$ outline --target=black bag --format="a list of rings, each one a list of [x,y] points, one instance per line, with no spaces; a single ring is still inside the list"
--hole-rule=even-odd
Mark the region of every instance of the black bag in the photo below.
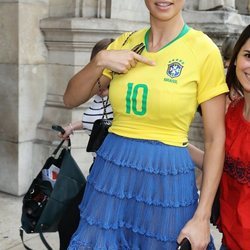
[[[71,155],[70,150],[71,143],[69,139],[68,142],[68,146],[60,151],[60,155],[56,158],[57,153],[62,147],[64,141],[62,141],[47,160],[39,173],[32,183],[24,197],[23,202],[21,220],[20,234],[23,244],[26,249],[30,249],[23,243],[23,230],[27,233],[39,233],[42,241],[48,250],[52,249],[46,241],[43,235],[44,232],[54,232],[58,231],[58,226],[62,218],[76,196],[85,189],[86,180],[77,164]],[[49,169],[53,165],[60,169],[54,185],[54,188],[50,181],[44,179],[43,174],[43,170]]]
[[[213,203],[211,212],[210,223],[214,225],[215,226],[217,226],[217,224],[220,214],[220,200],[219,202],[220,194],[220,188],[218,187]]]
[[[178,244],[178,246],[177,250],[191,250],[191,244],[188,238],[184,238],[180,244]]]
[[[96,152],[99,148],[103,142],[108,133],[108,129],[112,124],[112,119],[107,119],[102,118],[104,119],[99,119],[94,122],[90,137],[88,143],[86,150],[88,152]]]
[[[94,122],[92,130],[90,136],[87,146],[86,151],[89,152],[96,152],[99,148],[103,142],[108,133],[108,130],[109,128],[112,124],[112,119],[109,119],[107,115],[106,109],[108,102],[108,97],[105,103],[104,100],[102,96],[101,95],[103,107],[104,112],[102,118],[103,119],[98,119]],[[97,81],[99,89],[100,94],[102,93],[101,85],[100,84],[100,80],[98,79]]]

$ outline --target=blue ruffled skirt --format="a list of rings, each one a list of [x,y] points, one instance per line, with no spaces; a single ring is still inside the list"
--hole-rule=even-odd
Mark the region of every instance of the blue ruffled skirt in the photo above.
[[[121,250],[125,249],[138,250],[159,250],[164,249],[173,250],[177,248],[177,238],[184,225],[193,215],[198,203],[198,196],[195,181],[194,165],[191,159],[187,148],[166,145],[160,142],[126,138],[113,134],[109,134],[98,151],[92,170],[88,178],[83,201],[80,206],[81,214],[81,220],[78,228],[72,238],[69,248],[71,250],[83,250],[87,249],[102,250]]]

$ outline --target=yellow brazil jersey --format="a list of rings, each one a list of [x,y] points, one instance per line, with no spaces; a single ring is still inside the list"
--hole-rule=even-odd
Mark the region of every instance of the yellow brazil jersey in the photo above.
[[[160,141],[166,144],[178,146],[187,146],[189,127],[197,108],[198,104],[228,91],[225,81],[223,64],[219,50],[209,37],[203,33],[190,28],[186,24],[179,36],[173,41],[157,52],[147,52],[147,43],[149,29],[143,29],[136,32],[129,36],[129,33],[123,34],[118,38],[109,46],[108,50],[121,49],[131,50],[135,46],[143,42],[146,46],[141,55],[153,60],[157,65],[151,66],[138,62],[135,68],[130,69],[127,74],[113,74],[108,70],[104,70],[103,74],[112,79],[110,84],[109,95],[114,114],[114,119],[109,132],[123,136],[133,138],[155,140]]]

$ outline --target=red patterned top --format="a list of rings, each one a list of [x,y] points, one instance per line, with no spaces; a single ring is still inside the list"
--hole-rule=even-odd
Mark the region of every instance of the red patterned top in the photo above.
[[[221,214],[220,223],[220,227],[223,233],[223,242],[229,249],[236,250],[250,250],[250,122],[244,119],[243,114],[244,99],[242,98],[230,104],[226,117],[226,155],[223,174],[221,181],[220,214]]]

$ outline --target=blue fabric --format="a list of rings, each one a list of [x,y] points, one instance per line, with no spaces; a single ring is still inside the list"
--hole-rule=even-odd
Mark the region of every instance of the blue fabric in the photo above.
[[[160,142],[133,139],[121,137],[110,133],[98,151],[92,170],[88,178],[83,201],[80,206],[81,214],[81,220],[78,228],[71,241],[70,250],[90,249],[101,250],[110,250],[127,249],[136,250],[163,249],[174,250],[178,247],[176,241],[180,231],[193,214],[197,207],[198,197],[195,181],[194,165],[186,148],[166,145]],[[212,242],[210,249],[215,249]]]

